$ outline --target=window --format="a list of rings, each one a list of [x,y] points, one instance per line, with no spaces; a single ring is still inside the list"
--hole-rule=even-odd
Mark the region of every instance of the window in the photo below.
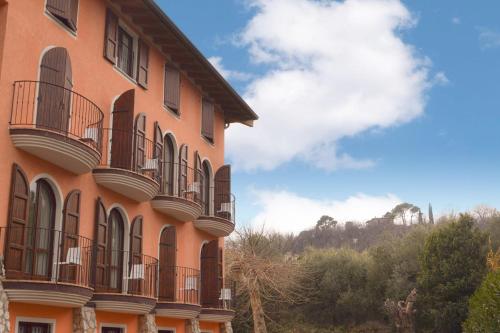
[[[78,2],[78,0],[47,0],[46,8],[48,12],[64,25],[70,29],[71,31],[76,32],[77,28]]]
[[[178,70],[170,66],[166,65],[165,67],[164,90],[164,104],[171,110],[176,114],[180,114],[179,108],[180,100],[180,75]]]
[[[203,99],[202,104],[202,131],[201,129],[202,136],[212,143],[214,142],[214,104],[209,101],[205,99]]]
[[[26,322],[21,321],[20,323],[19,321],[19,333],[50,333],[52,332],[51,327],[52,329],[51,324],[46,323],[42,323]]]
[[[124,329],[123,328],[115,327],[102,327],[102,333],[124,333]]]
[[[172,330],[164,330],[160,329],[159,331],[158,329],[158,333],[176,333]]]
[[[118,27],[118,48],[117,63],[117,67],[121,69],[125,73],[131,77],[133,76],[133,39],[122,27]]]

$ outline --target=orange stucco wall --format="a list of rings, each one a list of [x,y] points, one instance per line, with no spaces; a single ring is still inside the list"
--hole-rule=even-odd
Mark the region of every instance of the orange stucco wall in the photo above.
[[[215,145],[210,144],[201,137],[201,103],[202,95],[197,87],[185,76],[181,76],[181,116],[177,117],[163,107],[163,70],[166,59],[151,43],[149,62],[149,85],[146,91],[128,79],[103,57],[103,46],[106,2],[101,0],[90,0],[80,1],[78,17],[78,31],[75,37],[44,12],[45,0],[16,0],[0,6],[0,138],[1,145],[0,176],[0,213],[0,227],[6,226],[9,198],[10,176],[12,164],[18,163],[26,173],[30,181],[41,175],[50,177],[56,188],[56,194],[61,204],[68,193],[75,189],[81,190],[80,235],[93,238],[95,201],[99,195],[108,209],[114,205],[122,205],[128,216],[128,224],[137,215],[144,216],[144,254],[158,258],[158,242],[161,229],[166,225],[177,226],[177,265],[200,269],[199,256],[202,243],[214,237],[194,228],[193,223],[182,223],[153,211],[149,202],[137,203],[107,189],[97,186],[91,173],[76,176],[56,166],[17,149],[11,143],[8,128],[12,97],[12,83],[17,80],[37,80],[39,75],[39,63],[44,50],[55,46],[67,48],[72,64],[74,90],[93,101],[105,114],[104,127],[111,127],[109,121],[114,100],[126,90],[135,89],[135,113],[147,113],[147,136],[153,139],[153,123],[158,120],[164,133],[169,132],[174,134],[178,146],[184,143],[189,145],[189,166],[194,167],[193,153],[198,150],[203,159],[209,160],[214,171],[224,163],[224,121],[221,113],[217,112],[215,122]],[[10,320],[14,322],[17,315],[28,316],[40,313],[41,309],[49,316],[58,316],[57,332],[63,332],[59,320],[64,323],[70,319],[70,311],[37,306],[19,305],[14,303],[11,308],[13,315]],[[98,313],[99,322],[125,321],[130,325],[136,325],[136,317]],[[55,225],[61,225],[60,219]]]
[[[17,319],[26,318],[35,319],[54,320],[56,323],[56,329],[54,333],[67,333],[72,331],[73,318],[72,313],[72,309],[28,304],[12,303],[9,306],[11,330],[15,333],[16,321]]]

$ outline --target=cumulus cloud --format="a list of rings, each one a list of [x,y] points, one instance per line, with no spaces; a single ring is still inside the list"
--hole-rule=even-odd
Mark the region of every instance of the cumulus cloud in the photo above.
[[[221,57],[209,57],[208,60],[226,80],[244,81],[248,81],[249,80],[253,77],[250,73],[246,73],[238,71],[230,70],[224,67]]]
[[[363,222],[372,218],[380,216],[391,210],[393,207],[402,202],[397,196],[390,194],[379,196],[372,196],[364,194],[358,194],[341,201],[333,200],[317,200],[301,196],[292,192],[284,191],[254,190],[255,204],[259,207],[260,211],[251,221],[251,225],[259,228],[263,226],[267,229],[285,233],[291,232],[296,234],[303,230],[313,227],[318,219],[323,215],[328,215],[333,217],[340,222],[353,221]]]
[[[251,129],[240,126],[232,126],[228,133],[228,155],[236,168],[249,170],[258,169],[272,169],[284,163],[294,160],[303,160],[317,167],[331,170],[337,168],[364,168],[372,166],[374,162],[369,159],[353,157],[341,152],[338,145],[341,139],[354,136],[368,130],[381,129],[408,122],[422,114],[425,106],[426,92],[433,84],[433,78],[429,77],[430,61],[417,53],[413,47],[402,40],[401,31],[412,28],[416,23],[414,17],[399,0],[355,0],[333,1],[293,0],[248,0],[254,14],[239,36],[239,44],[248,49],[251,61],[265,69],[264,74],[252,79],[243,95],[248,102],[258,113],[260,118]]]

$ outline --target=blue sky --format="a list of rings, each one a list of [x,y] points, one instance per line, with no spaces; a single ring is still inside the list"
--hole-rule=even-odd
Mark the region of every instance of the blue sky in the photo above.
[[[367,18],[378,17],[372,24],[382,27],[377,36],[389,34],[396,46],[384,48],[385,44],[354,45],[363,39],[365,20],[351,21],[343,34],[346,41],[355,44],[346,46],[347,57],[332,56],[332,64],[345,61],[360,49],[381,52],[369,65],[388,59],[412,67],[414,72],[426,75],[415,84],[406,70],[385,80],[383,74],[377,75],[367,71],[367,80],[381,87],[375,94],[388,99],[378,104],[364,103],[356,104],[356,112],[367,115],[379,112],[384,116],[366,124],[358,117],[350,119],[348,107],[332,124],[330,133],[327,124],[320,126],[325,133],[307,146],[291,150],[270,165],[268,152],[259,150],[262,146],[246,146],[252,131],[236,128],[228,137],[236,142],[228,157],[237,167],[233,174],[233,191],[237,197],[238,225],[263,223],[281,231],[297,231],[310,226],[324,213],[345,220],[361,220],[377,215],[398,201],[411,202],[425,209],[432,202],[435,214],[471,209],[479,203],[500,207],[500,196],[497,188],[500,184],[500,117],[500,3],[494,0],[482,1],[480,6],[470,1],[430,0],[384,1],[356,1]],[[251,22],[271,25],[265,29],[274,31],[274,41],[289,37],[271,22],[276,9],[266,5],[280,0],[255,0],[252,7],[242,0],[194,1],[157,0],[159,4],[201,51],[212,59],[238,91],[247,98],[261,118],[276,113],[274,134],[266,133],[266,145],[273,147],[273,139],[287,141],[274,146],[278,152],[288,145],[300,147],[300,138],[293,131],[280,138],[279,116],[288,110],[276,111],[265,107],[266,102],[275,100],[248,88],[277,71],[288,71],[292,66],[308,67],[309,52],[324,52],[310,41],[301,39],[315,51],[305,50],[306,57],[291,61],[285,67],[278,62],[257,61],[253,46],[266,47],[266,40]],[[294,5],[311,9],[311,15],[317,15],[311,34],[316,36],[318,31],[339,28],[317,18],[335,17],[349,12],[347,6],[322,11],[317,2],[305,0],[289,0],[285,6],[293,20]],[[332,81],[359,88],[360,94],[364,94],[364,83],[336,77],[337,68],[330,73]],[[344,106],[340,92],[331,100],[332,108],[321,113],[323,117],[340,112]],[[306,122],[317,113],[313,110],[304,110],[304,135],[314,135],[315,122],[307,126]],[[383,92],[383,84],[400,85],[409,89],[393,98],[394,91]],[[390,14],[375,14],[369,3],[384,6],[388,3],[397,7],[384,9]],[[404,22],[402,28],[384,28],[394,15]],[[268,54],[283,54],[301,46],[300,42],[296,45],[270,50]],[[314,156],[306,156],[312,144],[319,149]],[[331,92],[344,90],[332,83]],[[385,105],[393,111],[385,117]],[[401,97],[396,105],[387,105]],[[354,93],[347,90],[346,99]],[[380,107],[362,109],[368,105]]]

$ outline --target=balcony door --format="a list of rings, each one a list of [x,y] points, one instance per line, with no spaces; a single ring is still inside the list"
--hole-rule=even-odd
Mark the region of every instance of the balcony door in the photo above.
[[[40,67],[40,74],[37,103],[36,126],[42,128],[64,133],[68,133],[68,125],[70,116],[71,100],[71,92],[73,85],[71,63],[67,49],[60,47],[49,49],[43,56]]]
[[[135,91],[132,89],[124,93],[118,98],[114,104],[113,113],[111,147],[111,167],[129,170],[132,168],[133,137],[134,123],[134,109]]]
[[[219,276],[219,257],[220,253],[218,245],[218,240],[214,240],[203,245],[201,253],[201,301],[202,307],[209,308],[217,308],[219,303],[219,299],[221,287]]]
[[[175,293],[176,287],[176,230],[172,225],[163,229],[160,238],[160,254],[159,258],[160,270],[160,280],[159,287],[160,285],[159,295],[161,300],[171,302],[176,302],[176,297]]]
[[[174,144],[170,136],[166,135],[164,139],[164,157],[163,178],[163,192],[168,195],[174,195],[174,171],[175,161]]]
[[[210,207],[212,206],[212,202],[210,199],[210,166],[207,161],[204,161],[202,165],[202,171],[203,173],[201,190],[202,190],[203,213],[203,214],[207,216],[210,215]]]
[[[122,291],[123,269],[123,259],[124,251],[123,253],[124,237],[124,222],[120,213],[114,208],[109,215],[109,232],[107,241],[108,267],[108,291],[118,293]]]

